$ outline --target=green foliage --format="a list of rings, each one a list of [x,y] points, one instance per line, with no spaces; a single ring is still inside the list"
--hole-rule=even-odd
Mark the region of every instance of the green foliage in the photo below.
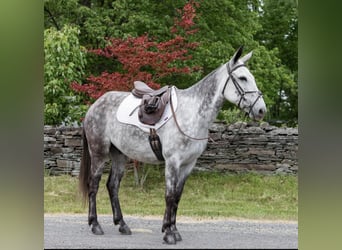
[[[297,118],[297,98],[289,98],[291,96],[296,97],[297,89],[297,84],[294,79],[294,77],[290,70],[282,64],[278,56],[278,49],[268,50],[263,46],[260,46],[253,51],[253,58],[248,63],[258,85],[259,89],[263,92],[263,96],[268,109],[267,118],[266,120],[272,120],[279,119],[296,122]]]
[[[214,0],[212,1],[201,1],[198,11],[198,19],[197,21],[199,32],[195,34],[195,39],[200,42],[200,46],[194,53],[194,61],[203,68],[203,76],[209,73],[223,63],[227,62],[239,46],[244,45],[246,50],[251,50],[259,45],[254,41],[253,36],[261,27],[258,21],[256,13],[249,10],[245,1],[233,0],[228,1],[224,0]]]
[[[263,3],[262,9],[259,20],[263,28],[256,33],[255,38],[270,51],[276,51],[275,57],[280,58],[276,62],[277,69],[275,73],[278,77],[274,79],[279,86],[277,87],[278,91],[272,94],[271,119],[278,119],[288,121],[289,125],[293,125],[297,124],[298,106],[297,102],[298,98],[298,5],[297,1],[287,0],[276,1],[266,0]]]
[[[86,63],[84,49],[79,45],[78,38],[79,31],[77,28],[65,25],[61,31],[59,31],[52,27],[44,31],[44,54],[45,58],[44,71],[44,100],[45,104],[44,111],[44,123],[53,125],[74,120],[80,115],[85,108],[79,105],[80,97],[73,94],[69,86],[72,81],[81,81],[84,74],[84,70]]]
[[[289,121],[294,125],[297,121],[298,107],[297,103],[298,73],[297,67],[298,53],[298,2],[286,0],[276,1],[267,0],[263,1],[253,0],[244,1],[238,0],[213,0],[211,1],[198,1],[199,6],[196,10],[195,27],[199,31],[186,39],[190,42],[198,42],[199,46],[194,50],[189,52],[193,59],[186,62],[177,62],[177,67],[190,67],[197,66],[200,70],[187,75],[175,74],[162,79],[161,84],[173,84],[180,88],[186,88],[195,83],[230,58],[240,45],[244,43],[246,51],[254,50],[254,54],[249,63],[252,72],[256,77],[257,83],[264,94],[269,113],[265,120],[282,120]],[[189,1],[183,0],[175,0],[153,1],[149,0],[139,1],[130,0],[102,1],[91,0],[87,1],[75,0],[44,0],[45,28],[55,27],[59,30],[66,24],[77,27],[80,32],[77,36],[81,45],[89,49],[102,48],[106,45],[106,37],[125,38],[130,37],[138,37],[146,33],[158,41],[165,41],[172,38],[170,31],[175,18],[180,18],[180,13],[176,10],[181,8]],[[87,57],[88,65],[84,70],[87,75],[98,75],[105,70],[109,72],[117,71],[118,67],[114,61],[95,58],[88,53]],[[51,114],[61,112],[56,105],[50,105]]]
[[[248,121],[249,118],[245,116],[241,110],[235,107],[231,109],[229,109],[221,110],[218,115],[217,119],[218,119],[227,123],[228,124],[232,124],[240,121],[244,122]]]
[[[260,20],[263,29],[258,31],[256,38],[265,46],[269,49],[278,48],[279,52],[279,57],[284,64],[292,71],[297,71],[298,63],[298,6],[297,1],[289,0],[271,1],[273,0],[264,0]]]

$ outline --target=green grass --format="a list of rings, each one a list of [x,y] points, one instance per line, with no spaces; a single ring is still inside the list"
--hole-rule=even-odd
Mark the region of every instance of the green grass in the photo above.
[[[235,218],[280,220],[298,220],[298,184],[296,176],[268,176],[256,174],[231,174],[200,172],[193,172],[187,180],[179,206],[178,215],[212,218],[226,217]],[[163,215],[165,207],[164,194],[164,169],[160,167],[148,167],[148,175],[143,188],[135,185],[133,170],[128,170],[122,181],[119,195],[122,209],[124,215]],[[87,213],[87,206],[84,207],[78,191],[78,178],[66,176],[44,176],[44,213]],[[112,214],[105,183],[109,174],[103,174],[97,198],[98,214]]]

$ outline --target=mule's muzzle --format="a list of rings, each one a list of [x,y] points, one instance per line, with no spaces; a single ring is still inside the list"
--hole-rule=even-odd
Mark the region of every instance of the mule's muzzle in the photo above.
[[[253,102],[249,107],[244,109],[251,119],[258,121],[263,119],[267,111],[265,102],[264,102],[262,93],[259,91],[250,91],[245,93],[253,94],[257,93],[257,96]]]
[[[260,108],[255,110],[252,110],[252,112],[246,112],[246,116],[249,115],[249,117],[256,121],[259,121],[263,119],[267,111],[265,107]]]
[[[256,120],[262,120],[264,117],[267,111],[266,112],[266,108],[260,108],[256,116]]]

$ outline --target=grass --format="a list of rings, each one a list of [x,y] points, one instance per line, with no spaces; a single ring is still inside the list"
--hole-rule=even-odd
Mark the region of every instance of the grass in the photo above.
[[[178,215],[211,218],[227,217],[234,218],[278,220],[298,220],[298,184],[296,176],[286,176],[276,175],[270,176],[255,174],[231,174],[200,172],[193,172],[187,180],[179,206]],[[143,188],[135,185],[133,170],[128,169],[122,181],[119,195],[122,209],[124,215],[163,215],[165,207],[164,194],[164,169],[160,167],[149,167],[148,175]],[[78,178],[65,175],[63,176],[44,176],[44,213],[87,213],[87,206],[84,207],[78,189]],[[97,198],[97,208],[98,214],[112,214],[105,183],[109,174],[103,174]]]

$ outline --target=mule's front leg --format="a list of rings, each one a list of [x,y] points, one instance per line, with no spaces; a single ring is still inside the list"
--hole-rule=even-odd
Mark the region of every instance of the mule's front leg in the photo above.
[[[173,214],[175,204],[174,194],[171,194],[166,191],[167,194],[165,195],[166,207],[163,222],[162,231],[164,235],[163,239],[165,243],[170,244],[176,244],[177,239],[175,233],[174,228],[175,230],[175,225],[173,224],[172,223],[174,215]],[[177,232],[179,235],[178,231]]]
[[[164,239],[165,242],[169,244],[176,244],[176,241],[182,241],[182,238],[176,226],[176,218],[178,206],[179,200],[180,202],[180,197],[179,192],[176,192],[175,196],[174,198],[168,197],[166,197],[166,208],[164,216],[162,231],[163,232],[165,232]]]
[[[173,233],[176,240],[177,241],[181,241],[182,239],[182,238],[176,226],[176,219],[178,207],[179,202],[181,198],[182,192],[184,187],[186,176],[185,178],[180,180],[177,185],[176,188],[175,198],[175,202],[172,210],[171,211],[171,230]]]
[[[170,168],[166,168],[166,176],[165,174],[166,186],[165,197],[166,205],[164,217],[163,221],[162,232],[164,232],[164,242],[168,244],[176,244],[177,241],[181,241],[182,239],[176,227],[176,218],[177,210],[184,184],[184,180],[179,181],[178,175],[178,171],[174,169]]]
[[[172,204],[171,209],[171,214],[170,219],[171,217],[170,223],[171,221],[170,225],[171,235],[172,233],[176,241],[182,241],[182,238],[176,226],[176,219],[179,201],[180,201],[186,178],[186,176],[183,176],[178,182],[175,189],[174,197],[174,201],[173,201],[169,204]]]
[[[195,160],[189,164],[183,165],[182,164],[182,168],[173,168],[171,164],[166,166],[165,172],[166,190],[165,194],[166,206],[163,223],[162,232],[165,232],[164,241],[169,244],[176,244],[177,241],[181,241],[182,238],[176,226],[176,219],[178,207],[182,194],[186,180],[196,162]]]

